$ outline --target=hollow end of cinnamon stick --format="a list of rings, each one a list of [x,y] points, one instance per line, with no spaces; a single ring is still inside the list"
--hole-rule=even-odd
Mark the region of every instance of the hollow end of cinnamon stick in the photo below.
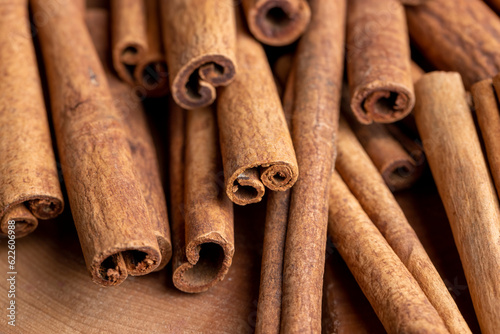
[[[382,175],[388,187],[393,191],[401,190],[407,188],[413,184],[417,180],[421,173],[414,165],[411,160],[403,159],[392,161],[386,166],[382,167]]]
[[[113,51],[112,55],[115,69],[120,78],[132,85],[134,81],[134,73],[136,70],[137,65],[142,58],[145,53],[145,49],[143,45],[132,41],[123,40],[113,47]]]
[[[126,279],[128,275],[134,276],[145,275],[155,270],[158,266],[160,262],[160,254],[154,249],[150,247],[136,247],[131,246],[127,247],[118,247],[103,253],[101,257],[96,257],[91,267],[91,272],[95,283],[105,286],[111,286],[120,284]]]
[[[402,119],[410,113],[415,103],[415,98],[413,92],[401,85],[389,85],[383,82],[370,85],[372,87],[362,87],[353,91],[351,102],[351,108],[357,119],[360,123],[369,124],[373,122],[382,123],[392,123]]]
[[[180,265],[173,273],[173,283],[179,290],[190,293],[196,293],[203,292],[207,290],[218,282],[223,280],[228,270],[231,265],[234,252],[234,246],[226,240],[217,232],[212,232],[205,236],[195,239],[186,246],[186,257],[188,261]]]
[[[261,180],[264,185],[270,189],[274,191],[283,191],[289,188],[294,184],[297,179],[297,173],[294,173],[289,165],[276,163],[268,167],[261,168]]]
[[[141,62],[135,67],[134,76],[141,86],[146,89],[148,97],[158,97],[165,96],[169,91],[169,84],[168,71],[166,63],[161,57],[155,57]]]
[[[236,72],[236,67],[233,61],[228,57],[221,55],[204,55],[191,61],[182,68],[172,82],[172,95],[176,103],[183,108],[188,110],[205,107],[211,104],[215,101],[216,95],[215,87],[229,84],[234,79]]]
[[[24,203],[20,203],[9,208],[2,218],[0,224],[0,235],[7,236],[9,229],[8,230],[9,221],[14,221],[15,225],[14,230],[16,238],[24,237],[32,232],[37,228],[38,224],[38,220],[30,211],[25,205]]]
[[[234,173],[227,185],[226,192],[231,201],[239,205],[245,205],[260,202],[265,192],[265,187],[261,180],[258,168],[248,168],[248,169]]]
[[[56,198],[48,197],[39,198],[33,199],[28,201],[27,204],[30,210],[35,217],[44,220],[53,218],[57,216],[62,213],[63,209],[63,203],[60,199]]]
[[[311,17],[311,11],[307,2],[302,0],[297,1],[283,0],[270,0],[268,1],[263,1],[251,8],[247,16],[247,20],[250,31],[257,39],[263,43],[273,46],[284,46],[292,43],[301,36],[309,24]]]

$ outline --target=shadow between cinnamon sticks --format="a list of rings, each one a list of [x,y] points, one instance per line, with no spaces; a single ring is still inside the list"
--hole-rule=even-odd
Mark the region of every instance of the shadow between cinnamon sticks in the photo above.
[[[330,180],[330,190],[329,221],[328,230],[333,242],[384,326],[388,333],[450,333],[436,310],[431,304],[417,282],[407,269],[369,218],[338,173],[334,172]]]
[[[86,262],[95,283],[105,286],[120,284],[129,275],[141,275],[149,273],[159,265],[161,260],[160,247],[151,226],[147,205],[137,178],[130,146],[120,113],[115,109],[104,71],[85,25],[81,3],[73,1],[62,3],[56,0],[31,0],[34,17],[42,16],[46,7],[53,9],[47,20],[37,26],[49,87],[55,132],[66,186],[73,216]]]
[[[220,134],[221,149],[224,166],[225,189],[228,196],[234,203],[241,205],[259,202],[264,194],[266,187],[275,191],[283,191],[293,186],[299,174],[294,149],[272,73],[262,46],[256,41],[239,24],[237,42],[237,57],[239,72],[234,81],[228,86],[220,89],[217,104],[218,122]]]
[[[232,0],[210,0],[206,1],[192,0],[168,0],[161,3],[161,13],[162,29],[167,61],[172,96],[176,103],[185,109],[201,108],[209,105],[214,102],[216,95],[215,87],[228,85],[234,78],[236,73],[235,50],[236,27],[235,20],[235,8]]]
[[[308,2],[305,0],[243,0],[242,2],[245,13],[247,23],[250,31],[254,37],[262,43],[274,46],[282,46],[290,44],[297,40],[305,31],[310,20],[311,12]]]
[[[299,179],[292,189],[284,258],[281,331],[288,333],[321,332],[321,315],[322,293],[328,213],[328,185],[335,158],[335,137],[338,125],[343,69],[346,1],[332,1],[314,0],[309,2],[312,14],[311,21],[298,46],[295,62],[295,78],[293,86],[293,101],[292,134],[301,175]]]
[[[184,129],[182,122],[186,112],[172,103],[170,111],[171,143],[170,177],[173,220],[173,234],[176,241],[174,245],[173,278],[174,285],[182,291],[192,293],[206,291],[219,281],[223,280],[231,264],[234,251],[233,204],[225,194],[221,180],[222,172],[222,163],[220,155],[215,112],[208,108],[191,110],[187,112]]]
[[[424,248],[389,189],[384,182],[375,165],[371,162],[369,157],[344,119],[340,120],[338,137],[336,169],[373,223],[378,229],[418,283],[431,303],[443,320],[450,333],[470,333],[468,326],[448,290],[426,252]]]
[[[433,72],[423,76],[415,85],[417,102],[414,113],[417,124],[432,173],[447,214],[463,267],[478,320],[483,333],[497,333],[500,326],[500,209],[497,196],[481,147],[472,116],[465,97],[465,90],[459,74],[455,72]]]
[[[152,229],[157,239],[161,254],[161,261],[156,270],[162,269],[170,260],[172,251],[166,201],[162,183],[157,155],[144,110],[140,100],[132,89],[125,83],[119,80],[112,71],[111,59],[109,59],[109,36],[110,26],[108,11],[95,8],[86,10],[86,21],[89,32],[103,65],[115,107],[120,116],[125,129],[135,168],[136,177],[141,187],[148,211]]]
[[[373,122],[390,123],[402,119],[411,112],[415,102],[411,73],[410,60],[410,51],[404,7],[398,0],[381,1],[377,0],[351,0],[348,4],[347,27],[347,69],[352,111],[360,123],[369,124]]]
[[[28,1],[6,1],[1,4],[2,16],[0,23],[0,69],[2,76],[0,83],[0,159],[0,235],[8,235],[8,220],[15,220],[15,238],[23,237],[36,229],[39,219],[49,219],[58,216],[63,210],[64,205],[51,139],[50,132],[31,33],[29,29]]]

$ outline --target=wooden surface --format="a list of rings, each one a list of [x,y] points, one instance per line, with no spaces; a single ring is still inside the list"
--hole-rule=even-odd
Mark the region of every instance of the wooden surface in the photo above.
[[[265,207],[264,202],[244,207],[235,206],[235,254],[232,265],[224,281],[207,292],[195,295],[187,294],[176,290],[172,284],[170,269],[140,277],[129,277],[121,286],[104,288],[93,283],[86,268],[75,229],[68,210],[56,220],[41,222],[37,230],[26,238],[17,240],[16,249],[17,273],[17,325],[15,329],[6,325],[7,283],[5,279],[0,280],[0,309],[4,312],[0,324],[0,333],[173,333],[252,333],[254,328],[258,293]],[[479,333],[467,286],[444,210],[430,176],[426,174],[421,183],[412,189],[398,194],[397,198],[455,299],[474,333]],[[376,328],[380,331],[380,325],[345,265],[336,264],[334,269],[339,272],[346,287],[336,311],[329,314],[339,314],[340,319],[327,319],[331,323],[341,324],[342,333],[354,332],[358,334],[361,327],[370,332]],[[7,272],[7,239],[0,239],[0,271]],[[327,264],[340,261],[335,248],[327,247]],[[356,322],[361,317],[364,323]]]

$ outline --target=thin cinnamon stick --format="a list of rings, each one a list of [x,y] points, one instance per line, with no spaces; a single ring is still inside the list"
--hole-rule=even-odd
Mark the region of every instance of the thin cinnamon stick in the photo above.
[[[243,5],[249,29],[256,39],[265,44],[276,46],[284,46],[292,43],[300,37],[306,29],[309,23],[311,15],[311,11],[308,2],[304,0],[244,0]]]
[[[421,243],[397,202],[376,168],[350,128],[345,121],[341,119],[339,129],[337,149],[338,153],[336,165],[337,170],[363,209],[418,283],[431,303],[443,320],[450,333],[470,333],[468,326],[448,290]]]
[[[55,0],[31,0],[33,14],[43,13],[44,7],[57,8],[44,23],[38,25],[38,33],[48,79],[54,125],[64,177],[73,216],[86,262],[95,283],[106,286],[119,284],[129,275],[143,275],[155,269],[161,261],[160,248],[150,222],[147,206],[138,181],[126,130],[121,121],[121,115],[114,107],[105,74],[86,28],[82,9],[77,2],[62,2]]]
[[[184,170],[173,166],[172,172],[184,172],[184,234],[185,240],[184,247],[175,249],[177,253],[173,269],[173,280],[176,287],[185,292],[200,292],[205,291],[223,279],[231,264],[234,251],[233,213],[233,204],[225,194],[216,176],[223,169],[219,149],[215,114],[211,109],[201,109],[188,111],[186,120]],[[178,106],[172,106],[171,113],[185,113]],[[173,115],[175,124],[183,116]],[[172,147],[172,154],[179,154],[179,149]],[[177,162],[179,158],[173,157],[172,162]],[[173,173],[170,181],[176,182]],[[179,144],[174,139],[172,143]]]
[[[222,156],[224,165],[225,188],[228,196],[234,203],[241,205],[259,202],[265,191],[265,186],[272,190],[283,191],[293,186],[298,176],[298,168],[292,142],[274,80],[264,51],[260,44],[256,41],[240,26],[237,41],[237,58],[240,72],[232,84],[220,90],[217,107]]]
[[[474,101],[475,109],[482,136],[485,146],[492,176],[498,193],[500,192],[500,162],[499,149],[500,149],[498,137],[500,133],[500,113],[498,105],[498,100],[495,91],[494,82],[498,88],[498,81],[500,78],[496,77],[494,80],[488,79],[478,82],[471,87],[471,91]]]
[[[479,324],[483,333],[496,333],[500,327],[500,287],[499,283],[500,271],[500,209],[496,193],[484,158],[472,116],[465,97],[465,90],[459,73],[433,72],[423,76],[417,83],[415,87],[417,102],[414,113],[417,124],[432,173],[447,214],[462,263]]]
[[[299,43],[295,61],[294,85],[290,85],[294,96],[292,127],[292,133],[301,175],[299,179],[292,190],[284,260],[281,330],[286,333],[321,332],[322,285],[324,269],[328,206],[328,181],[334,165],[335,149],[334,141],[338,123],[344,59],[345,1],[332,1],[314,0],[309,2],[311,7],[312,15],[310,24]]]
[[[420,6],[407,7],[406,11],[410,35],[421,53],[439,70],[456,71],[460,73],[467,89],[476,82],[493,76],[500,72],[500,59],[494,50],[500,49],[500,19],[482,0],[441,0],[439,1],[427,1]]]
[[[330,198],[328,231],[336,248],[344,260],[387,331],[391,333],[449,333],[437,311],[431,304],[416,281],[363,210],[338,173],[334,172],[331,177],[329,190]]]
[[[7,235],[7,221],[16,220],[15,230],[17,238],[27,235],[35,229],[38,223],[37,219],[47,219],[54,218],[62,212],[64,206],[52,144],[32,38],[29,28],[28,7],[27,1],[5,1],[0,7],[1,14],[0,27],[0,69],[2,76],[0,83],[0,191],[0,235]]]
[[[235,53],[236,35],[235,10],[232,0],[170,0],[161,2],[163,36],[166,53],[172,95],[176,103],[186,109],[200,108],[212,104],[216,96],[215,87],[228,85],[234,78],[236,73]]]
[[[369,124],[373,122],[390,123],[402,119],[411,112],[415,102],[412,80],[410,60],[410,52],[404,7],[398,0],[381,1],[377,0],[351,0],[348,5],[347,26],[347,69],[352,110],[358,121],[364,124]]]
[[[146,115],[139,98],[130,88],[127,84],[119,80],[111,70],[109,55],[109,43],[108,33],[110,27],[107,10],[94,8],[86,10],[86,21],[89,32],[103,65],[106,75],[115,107],[120,116],[124,126],[134,162],[136,177],[140,185],[147,207],[152,228],[157,240],[161,254],[161,261],[156,270],[160,270],[169,262],[172,252],[166,202],[162,183],[157,155],[147,122]]]

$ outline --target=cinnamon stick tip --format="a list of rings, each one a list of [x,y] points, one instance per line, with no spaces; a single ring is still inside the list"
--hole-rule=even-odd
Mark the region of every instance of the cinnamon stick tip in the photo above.
[[[229,57],[217,55],[204,55],[191,61],[183,67],[173,79],[171,87],[172,95],[176,103],[183,108],[188,110],[205,107],[213,103],[216,96],[216,92],[215,87],[228,85],[233,80],[237,72],[235,61]]]
[[[226,192],[231,201],[236,204],[244,206],[245,205],[260,202],[265,193],[265,187],[260,178],[256,168],[242,168],[233,173],[226,185]]]
[[[274,164],[270,166],[262,169],[261,174],[261,179],[264,185],[270,189],[274,191],[283,191],[288,189],[292,187],[297,180],[298,176],[298,170],[290,165],[286,164]]]
[[[44,219],[44,220],[53,218],[61,214],[64,208],[64,203],[61,199],[53,197],[42,197],[44,198],[39,198],[28,201],[27,203],[30,210],[34,216],[40,219]]]
[[[249,29],[256,38],[263,43],[273,46],[282,46],[291,44],[303,34],[309,23],[311,18],[311,11],[307,1],[301,1],[271,0],[269,1],[261,1],[260,4],[251,9],[247,17]]]

